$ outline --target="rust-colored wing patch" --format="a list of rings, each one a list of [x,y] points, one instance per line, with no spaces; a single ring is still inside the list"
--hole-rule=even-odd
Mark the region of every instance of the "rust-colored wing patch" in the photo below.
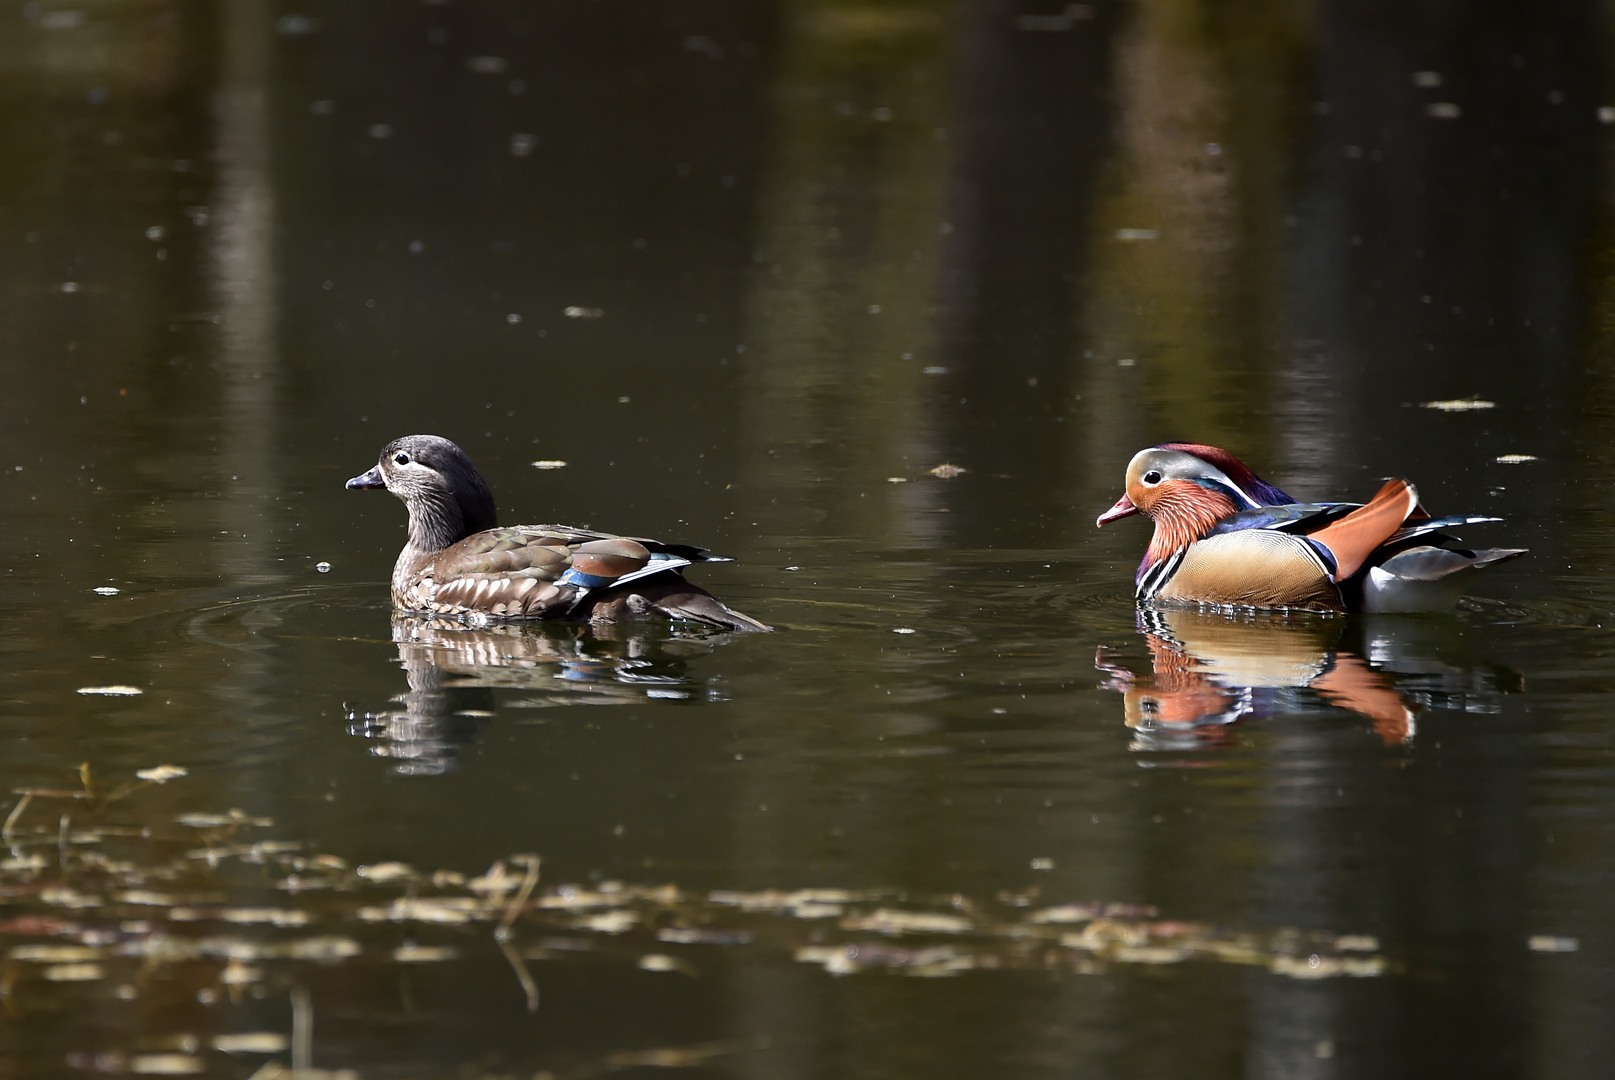
[[[1361,658],[1345,653],[1339,653],[1334,668],[1312,681],[1311,687],[1333,704],[1356,712],[1370,719],[1376,732],[1389,744],[1405,742],[1410,736],[1416,711],[1397,692],[1386,677],[1368,666]]]
[[[1308,538],[1326,547],[1336,561],[1335,582],[1344,581],[1355,573],[1375,550],[1399,529],[1419,504],[1415,487],[1403,478],[1388,480],[1370,502],[1317,532],[1310,534]]]

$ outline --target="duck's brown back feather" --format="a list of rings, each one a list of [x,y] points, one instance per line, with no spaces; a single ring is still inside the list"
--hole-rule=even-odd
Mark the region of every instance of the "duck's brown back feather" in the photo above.
[[[727,607],[704,590],[684,580],[681,570],[701,549],[565,526],[505,526],[476,533],[436,553],[417,553],[406,547],[395,568],[392,588],[395,605],[404,611],[521,619],[576,618],[602,622],[644,617],[685,618],[740,631],[767,631],[769,627]],[[592,577],[587,584],[562,579],[573,568]],[[648,569],[652,572],[617,587],[610,582]],[[666,571],[653,570],[657,561],[666,561]]]

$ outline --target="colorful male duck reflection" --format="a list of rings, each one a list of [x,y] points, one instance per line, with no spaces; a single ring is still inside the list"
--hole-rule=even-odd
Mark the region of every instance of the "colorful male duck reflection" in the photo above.
[[[1229,741],[1227,726],[1251,715],[1287,715],[1308,711],[1304,692],[1309,691],[1324,703],[1365,716],[1388,746],[1411,740],[1418,707],[1405,698],[1387,677],[1340,643],[1341,629],[1339,622],[1310,619],[1294,622],[1279,614],[1253,614],[1234,619],[1218,613],[1143,608],[1138,611],[1138,627],[1150,652],[1151,672],[1135,673],[1111,648],[1100,646],[1094,665],[1110,677],[1101,687],[1124,694],[1124,721],[1141,739],[1136,748],[1181,749],[1215,746]]]
[[[1523,554],[1525,549],[1466,550],[1441,529],[1501,520],[1484,516],[1433,517],[1421,507],[1414,485],[1403,479],[1388,480],[1369,503],[1300,503],[1265,481],[1226,450],[1197,443],[1166,443],[1135,454],[1126,472],[1126,494],[1097,520],[1098,526],[1139,512],[1153,520],[1156,530],[1135,578],[1137,599],[1327,611],[1409,612],[1448,609],[1457,601],[1474,569]]]

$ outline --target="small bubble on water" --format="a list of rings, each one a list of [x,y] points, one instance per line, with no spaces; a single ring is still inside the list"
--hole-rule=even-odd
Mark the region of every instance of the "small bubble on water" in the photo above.
[[[117,595],[121,592],[118,588],[110,586],[102,586],[91,590],[95,593],[104,596],[110,596]]]
[[[317,563],[315,569],[322,574],[329,573],[332,568],[331,563],[322,560],[321,562]]]

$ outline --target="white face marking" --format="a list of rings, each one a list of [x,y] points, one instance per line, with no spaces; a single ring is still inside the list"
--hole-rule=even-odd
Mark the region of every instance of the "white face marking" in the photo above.
[[[1224,473],[1219,469],[1202,459],[1196,459],[1201,467],[1196,474],[1200,477],[1216,480],[1246,504],[1247,508],[1254,508],[1260,505],[1257,501],[1248,495]]]
[[[1152,449],[1139,452],[1134,459],[1134,463],[1147,466],[1139,481],[1153,488],[1146,478],[1153,472],[1161,475],[1162,479],[1179,479],[1184,480],[1207,479],[1216,481],[1227,488],[1230,493],[1244,504],[1245,508],[1255,508],[1262,505],[1247,494],[1222,471],[1210,462],[1181,451],[1165,451]]]

